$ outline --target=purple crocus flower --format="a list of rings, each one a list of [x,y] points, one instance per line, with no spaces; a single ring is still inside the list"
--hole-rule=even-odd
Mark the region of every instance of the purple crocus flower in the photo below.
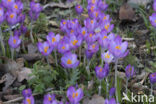
[[[14,35],[20,36],[21,35],[21,31],[19,30],[14,30]]]
[[[90,4],[96,5],[98,1],[99,0],[87,0],[89,5]]]
[[[90,19],[88,18],[84,20],[84,24],[85,26],[88,30],[90,32],[94,31],[94,30],[97,25],[97,21],[94,19]]]
[[[103,49],[108,49],[109,44],[110,42],[107,35],[107,32],[103,31],[102,31],[100,36],[99,37],[98,41],[100,45]]]
[[[151,74],[150,73],[149,77],[151,84],[155,84],[156,82],[156,72]]]
[[[67,27],[67,21],[65,20],[61,20],[60,24],[60,28],[63,32],[66,31]]]
[[[89,11],[88,13],[89,17],[93,19],[94,18],[95,19],[99,19],[99,14],[100,14],[102,13],[98,10],[93,10],[95,11]]]
[[[11,6],[12,8],[13,3],[14,5],[15,0],[1,0],[3,6],[6,8],[10,9]]]
[[[52,104],[52,103],[55,99],[55,95],[53,94],[46,94],[44,97],[43,104]]]
[[[156,13],[153,13],[150,17],[149,15],[149,19],[152,25],[152,26],[156,28]]]
[[[4,10],[2,6],[0,6],[0,24],[2,24],[5,18]]]
[[[33,13],[40,13],[42,10],[43,9],[41,5],[39,4],[41,3],[36,3],[32,1],[31,3],[30,1],[30,8]]]
[[[18,21],[17,20],[17,16],[16,12],[8,11],[6,14],[6,18],[8,23],[10,26],[15,25]]]
[[[101,25],[104,25],[104,30],[108,33],[112,31],[114,27],[114,24],[111,24],[110,21],[107,21],[103,24]]]
[[[108,7],[108,3],[107,5],[105,0],[103,1],[104,0],[99,0],[98,3],[98,7],[103,11],[105,11]]]
[[[26,89],[22,91],[22,93],[23,97],[27,97],[28,95],[28,97],[32,95],[32,90],[30,89]]]
[[[125,57],[129,52],[130,51],[126,51],[128,47],[128,42],[122,42],[122,40],[120,36],[119,35],[117,36],[116,37],[113,42],[112,40],[110,43],[109,50],[113,55],[114,57],[118,59],[119,58]]]
[[[78,3],[75,7],[76,12],[80,15],[83,11],[83,7],[79,4]]]
[[[83,38],[84,40],[87,36],[87,31],[86,27],[82,27],[84,28],[81,28],[80,33],[79,33]]]
[[[79,23],[78,19],[74,19],[72,20],[67,20],[67,25],[69,29],[71,29],[75,30],[79,25]]]
[[[116,89],[117,88],[112,87],[114,88],[111,88],[109,92],[109,96],[112,96],[110,97],[114,96]]]
[[[49,44],[55,48],[56,48],[60,40],[61,37],[58,33],[55,37],[55,34],[53,32],[49,32],[49,33],[46,38],[48,39],[46,40],[50,43]]]
[[[107,14],[100,13],[99,16],[100,14],[99,18],[100,16],[100,22],[102,23],[107,21],[111,21],[110,16],[111,15],[105,15]]]
[[[126,72],[125,71],[126,76],[128,79],[132,78],[135,72],[134,71],[134,67],[129,64],[126,68],[125,70]]]
[[[18,14],[22,12],[23,8],[24,7],[22,2],[20,1],[16,1],[18,2],[13,3],[12,10]]]
[[[53,47],[50,47],[49,43],[47,41],[43,43],[39,42],[38,45],[39,53],[40,51],[42,55],[47,56],[50,54],[51,54],[51,53],[53,49]]]
[[[156,0],[154,0],[153,7],[153,8],[156,13]]]
[[[30,9],[29,13],[30,19],[36,21],[40,14],[41,13],[33,13]]]
[[[32,96],[28,96],[24,98],[23,103],[24,104],[35,104],[35,101],[33,96],[31,95]]]
[[[109,72],[109,65],[106,63],[103,69],[101,66],[97,66],[95,69],[96,75],[99,80],[102,80],[103,78],[108,76]]]
[[[23,24],[25,20],[25,14],[20,13],[20,15],[19,13],[17,20],[18,18],[18,22]]]
[[[77,55],[75,54],[73,54],[69,52],[67,53],[66,53],[62,56],[61,61],[61,65],[65,68],[76,68],[79,64],[80,63],[77,59]]]
[[[101,56],[104,61],[109,64],[110,63],[111,63],[114,57],[113,56],[109,51],[102,53]]]
[[[90,44],[94,42],[98,39],[97,35],[96,35],[92,32],[91,32],[87,34],[86,39],[85,37],[86,42]]]
[[[82,37],[80,36],[77,37],[73,35],[72,37],[71,35],[69,42],[70,40],[70,44],[71,48],[75,49],[79,47],[82,43]]]
[[[22,34],[26,34],[27,30],[27,29],[28,28],[23,25],[21,25],[20,28],[20,30]]]
[[[81,99],[82,99],[84,94],[83,95],[83,90],[80,88],[76,90],[74,90],[76,89],[72,86],[68,88],[67,92],[67,96],[70,102],[70,103],[74,104],[78,104]]]
[[[59,53],[62,53],[63,54],[70,51],[70,45],[67,41],[66,43],[66,39],[62,39],[59,43],[57,48]]]
[[[10,37],[8,41],[9,46],[12,48],[18,48],[21,42],[21,40],[18,35],[12,36],[11,34]]]
[[[99,45],[96,43],[92,43],[94,44],[88,44],[88,46],[86,52],[85,52],[87,59],[91,59],[94,54],[99,50]]]
[[[90,11],[91,13],[95,11],[96,9],[97,11],[97,6],[92,4],[88,4],[87,9],[89,14]]]

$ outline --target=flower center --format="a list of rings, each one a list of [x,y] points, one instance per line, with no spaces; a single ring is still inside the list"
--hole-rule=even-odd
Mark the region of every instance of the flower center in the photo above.
[[[84,35],[86,34],[85,30],[81,33]]]
[[[92,13],[94,10],[94,6],[92,6],[91,9]]]
[[[98,16],[98,12],[96,12],[96,18]]]
[[[14,18],[14,14],[11,14],[10,17],[11,19]]]
[[[92,45],[93,50],[94,49],[96,45],[94,45],[96,44]]]
[[[45,46],[44,51],[46,54],[47,52],[49,48],[50,47],[46,47]]]
[[[105,56],[105,58],[110,58],[110,55],[107,53]]]
[[[64,26],[66,23],[67,22],[63,22]]]
[[[77,7],[80,8],[80,5]]]
[[[11,0],[6,0],[9,2],[11,2]]]
[[[56,41],[56,38],[54,36],[52,39],[52,43]]]
[[[89,37],[92,37],[93,36],[91,32],[89,35]]]
[[[16,39],[15,40],[14,38],[13,43],[16,44]]]
[[[75,94],[77,98],[78,95],[78,92]]]
[[[154,74],[152,74],[152,77],[155,77],[156,75]]]
[[[121,47],[119,45],[115,47],[117,50],[121,50]]]
[[[28,104],[31,104],[31,100],[28,98],[27,100]]]
[[[95,1],[97,0],[92,0],[92,3],[95,4]]]
[[[75,98],[75,93],[74,94],[73,92],[72,97]]]
[[[107,18],[108,17],[104,16],[103,20],[106,20]]]
[[[48,97],[48,100],[51,101],[52,100],[51,97]]]
[[[16,9],[18,9],[18,6],[16,5],[13,7]]]
[[[65,46],[62,46],[62,49],[65,49]]]
[[[105,25],[105,29],[108,30],[109,26],[109,24],[107,25]]]
[[[75,40],[71,43],[75,46],[78,41],[79,40]]]
[[[104,35],[103,40],[107,38],[107,36],[105,36]]]
[[[67,64],[72,64],[72,62],[69,58],[67,61]]]
[[[75,32],[73,31],[75,30],[71,30],[71,33]]]
[[[103,69],[101,67],[99,71],[102,72]]]
[[[91,24],[95,23],[93,22],[95,21],[91,20]]]

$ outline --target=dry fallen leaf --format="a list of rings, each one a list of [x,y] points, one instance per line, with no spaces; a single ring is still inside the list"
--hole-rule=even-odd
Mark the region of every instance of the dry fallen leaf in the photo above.
[[[104,98],[101,96],[97,95],[93,95],[92,99],[90,100],[87,98],[83,100],[83,104],[104,104]]]
[[[119,15],[119,19],[122,20],[133,20],[135,16],[135,13],[132,7],[127,4],[125,4],[120,7]]]
[[[128,3],[131,3],[139,5],[144,5],[145,6],[153,0],[129,0]]]

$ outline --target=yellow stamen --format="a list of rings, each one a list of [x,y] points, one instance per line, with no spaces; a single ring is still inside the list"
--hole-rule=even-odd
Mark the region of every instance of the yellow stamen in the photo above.
[[[16,5],[13,7],[16,9],[18,9],[18,6]]]
[[[80,8],[80,5],[77,7]]]
[[[98,12],[96,12],[96,18],[98,16]]]
[[[155,74],[152,74],[152,77],[155,77]]]
[[[92,0],[92,3],[95,4],[95,1],[97,0]]]
[[[78,95],[78,92],[75,94],[77,98]]]
[[[94,6],[92,6],[91,9],[92,13],[94,10]]]
[[[15,40],[14,38],[13,43],[16,44],[16,39]]]
[[[105,28],[107,31],[110,25],[108,24],[109,25],[105,25]]]
[[[66,23],[67,22],[63,22],[64,26]]]
[[[86,34],[85,30],[81,33],[84,35]]]
[[[71,43],[75,46],[78,41],[79,40],[75,40]]]
[[[72,21],[73,24],[76,24],[74,23],[76,22]]]
[[[74,94],[73,92],[72,97],[75,98],[75,93]]]
[[[105,36],[104,35],[103,40],[107,38],[107,36]]]
[[[52,39],[52,43],[56,41],[56,38],[54,36]]]
[[[48,97],[48,100],[51,101],[52,100],[51,97]]]
[[[91,33],[90,32],[89,37],[92,37],[94,35]]]
[[[62,49],[65,49],[65,46],[62,46]]]
[[[11,13],[10,18],[14,18],[14,14],[12,14]]]
[[[105,58],[110,58],[110,55],[107,53],[105,56]]]
[[[31,104],[31,100],[28,98],[27,100],[28,104]]]
[[[67,61],[67,64],[72,64],[72,62],[69,58]]]
[[[73,31],[75,30],[71,30],[71,33],[75,32]]]
[[[9,2],[11,2],[11,0],[6,0]]]
[[[103,20],[106,20],[107,18],[108,17],[104,16]]]
[[[156,24],[156,19],[155,22]]]
[[[95,21],[91,20],[91,24],[95,23],[93,22]]]
[[[45,46],[44,51],[46,54],[47,52],[49,48],[50,47],[46,47]]]
[[[98,71],[102,72],[102,68]]]
[[[94,49],[96,45],[94,45],[96,44],[92,45],[93,50]]]
[[[115,47],[116,49],[121,50],[121,47],[119,45]]]

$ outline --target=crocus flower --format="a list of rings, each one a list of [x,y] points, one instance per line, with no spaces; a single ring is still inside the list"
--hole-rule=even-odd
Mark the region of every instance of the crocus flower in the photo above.
[[[151,74],[150,73],[149,77],[151,84],[155,84],[156,82],[156,72]]]
[[[55,34],[53,32],[49,32],[49,34],[47,36],[47,40],[49,43],[49,44],[55,48],[56,48],[60,40],[61,37],[58,33],[55,37]]]
[[[93,32],[89,32],[91,33],[88,33],[85,39],[88,44],[94,43],[98,38],[97,35],[96,36]]]
[[[23,25],[21,25],[20,28],[20,30],[22,34],[26,34],[27,30],[27,29],[28,28]]]
[[[95,69],[96,75],[99,80],[102,80],[103,78],[108,76],[109,72],[109,65],[107,64],[106,63],[103,69],[101,66],[97,66]]]
[[[19,30],[14,30],[14,35],[20,36],[21,35],[21,31]]]
[[[156,13],[153,13],[150,17],[149,15],[149,19],[152,25],[152,26],[156,28]]]
[[[128,46],[128,42],[124,41],[126,42],[122,42],[122,40],[119,35],[117,36],[116,37],[113,42],[112,40],[110,43],[109,50],[113,55],[114,57],[118,59],[119,58],[125,57],[129,52],[130,51],[126,51]]]
[[[18,35],[12,36],[11,34],[10,37],[8,41],[9,46],[12,48],[18,48],[21,42],[21,40]]]
[[[99,45],[96,43],[92,43],[94,44],[88,44],[88,46],[85,52],[87,59],[91,59],[94,54],[99,50]]]
[[[108,3],[107,5],[105,0],[103,1],[104,0],[99,0],[98,3],[98,7],[103,11],[105,11],[108,7]]]
[[[51,53],[53,49],[53,47],[50,47],[49,43],[47,41],[43,43],[39,42],[38,45],[39,53],[40,51],[42,55],[47,56],[50,54],[51,54]]]
[[[52,103],[55,99],[55,95],[53,94],[54,95],[50,94],[46,94],[44,97],[43,104],[52,104]]]
[[[99,37],[98,41],[100,45],[103,49],[108,49],[109,44],[110,42],[107,35],[107,32],[103,31],[102,31],[100,36]]]
[[[107,21],[111,21],[110,16],[111,15],[104,14],[103,13],[99,14],[100,16],[99,15],[100,19],[101,24],[102,23]]]
[[[82,36],[84,40],[87,36],[87,31],[86,27],[82,27],[79,34],[82,35]]]
[[[42,10],[43,9],[41,5],[39,4],[41,3],[36,3],[32,1],[31,3],[30,1],[30,8],[33,13],[40,13]]]
[[[67,92],[67,96],[71,104],[78,104],[79,102],[83,97],[83,90],[80,88],[76,90],[74,90],[76,89],[72,86],[68,88]]]
[[[16,24],[18,21],[17,20],[17,16],[16,12],[9,11],[6,13],[6,17],[8,18],[6,18],[9,25],[11,25],[11,26]]]
[[[72,37],[71,35],[69,42],[70,40],[70,44],[71,48],[75,49],[79,47],[82,43],[82,37],[80,36],[77,37],[73,35]]]
[[[73,54],[69,52],[67,53],[65,53],[61,59],[61,65],[65,68],[76,68],[79,64],[80,63],[77,59],[77,55],[75,54]]]
[[[27,97],[28,95],[28,97],[32,95],[32,93],[31,89],[26,89],[22,91],[22,93],[23,97]]]
[[[58,48],[58,52],[63,54],[70,51],[70,45],[67,41],[66,43],[66,39],[62,40],[61,40],[58,45],[57,50]]]
[[[25,14],[20,13],[17,19],[18,19],[18,22],[23,24],[25,20]]]
[[[70,29],[74,30],[79,26],[79,22],[78,19],[75,19],[71,20],[67,20],[67,27]]]
[[[0,24],[2,24],[5,18],[4,10],[2,6],[0,6]]]
[[[18,2],[13,3],[12,10],[18,14],[22,12],[23,8],[24,7],[22,2],[20,1],[16,1]]]
[[[109,51],[102,53],[101,56],[104,61],[109,64],[110,63],[112,62],[114,57],[113,56]]]
[[[94,18],[95,19],[99,19],[99,14],[100,14],[102,13],[98,10],[93,10],[95,11],[88,11],[88,13],[89,17],[93,19]]]
[[[129,64],[126,68],[125,70],[126,72],[126,76],[128,79],[132,78],[135,72],[134,71],[134,67]]]
[[[88,4],[87,9],[89,14],[89,12],[95,12],[93,11],[97,10],[97,6],[93,4]]]
[[[114,27],[114,24],[111,24],[110,21],[107,21],[103,24],[101,25],[104,25],[104,30],[108,33],[112,31]]]
[[[89,5],[90,4],[96,5],[98,1],[99,0],[87,0]]]
[[[33,96],[31,95],[32,96],[28,96],[24,98],[23,103],[24,104],[35,104],[35,101]]]
[[[33,13],[30,9],[29,13],[30,19],[36,21],[40,14],[41,13]]]
[[[90,19],[88,18],[84,20],[84,24],[85,26],[88,30],[90,32],[94,31],[94,30],[97,25],[97,21],[94,19]]]
[[[79,4],[78,3],[75,7],[76,12],[79,14],[81,14],[83,11],[83,7]]]
[[[10,9],[11,6],[12,8],[13,3],[14,5],[15,0],[1,0],[3,6],[6,8]]]
[[[156,13],[156,0],[154,0],[153,7],[153,8]]]
[[[60,24],[60,28],[63,32],[66,31],[67,27],[67,21],[65,20],[61,20]]]
[[[109,96],[112,96],[110,97],[114,96],[116,89],[117,88],[112,87],[114,88],[111,88],[109,92]]]

